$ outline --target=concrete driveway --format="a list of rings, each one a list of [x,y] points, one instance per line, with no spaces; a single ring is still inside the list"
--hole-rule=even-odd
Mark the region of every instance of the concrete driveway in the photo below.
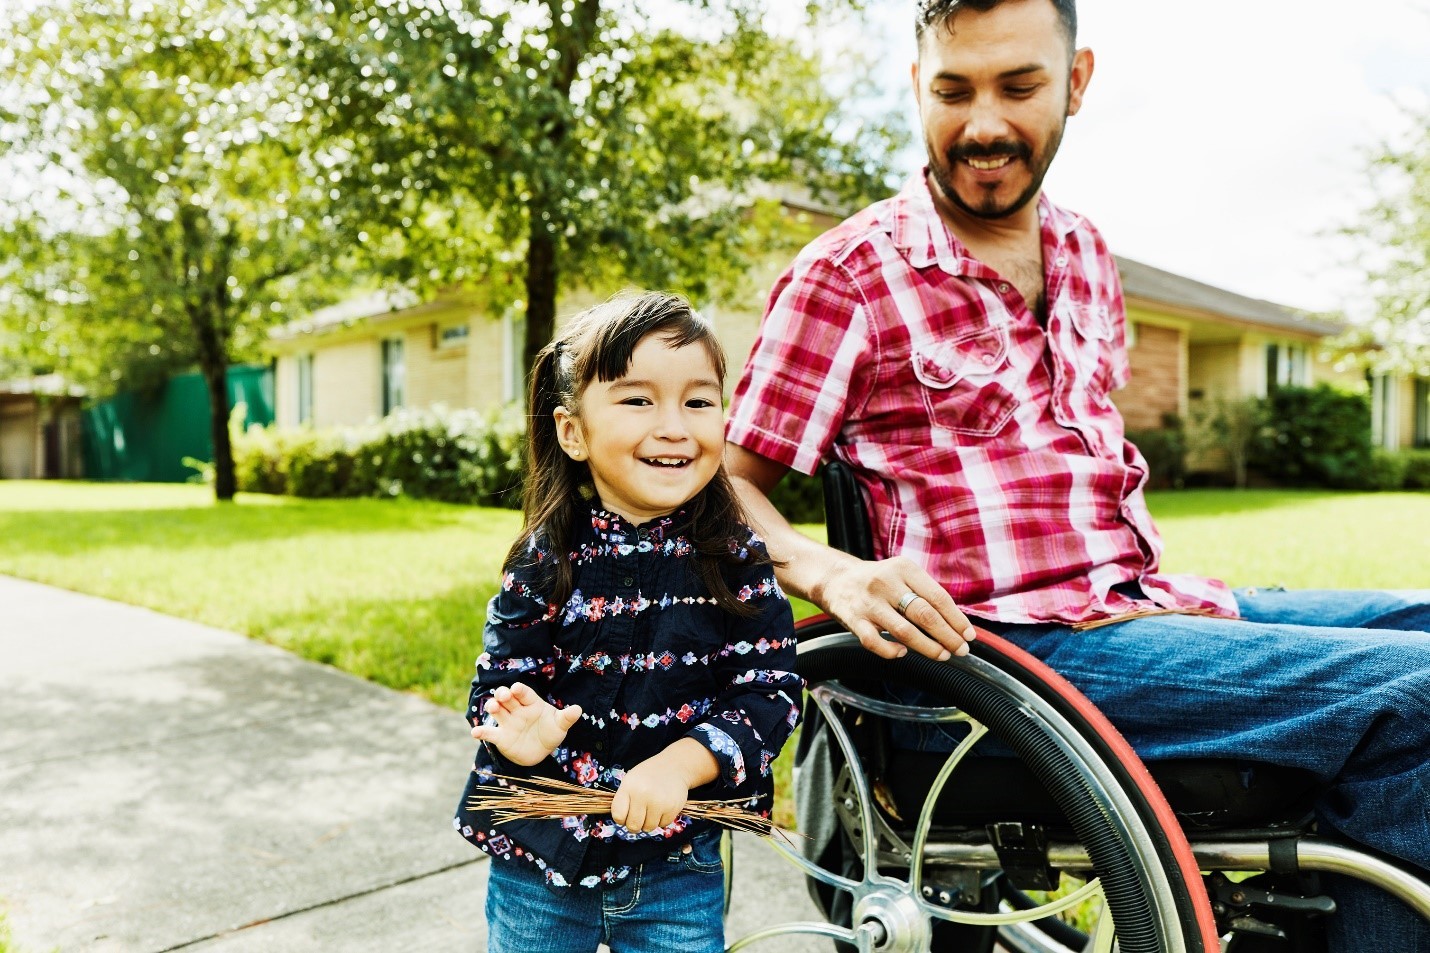
[[[487,863],[450,828],[471,751],[457,713],[236,635],[133,607],[0,576],[0,905],[18,953],[65,951],[370,951],[485,950],[482,906]],[[777,920],[817,919],[796,872],[756,839],[738,837],[732,938]],[[784,940],[758,946],[788,953],[832,949],[827,940]]]

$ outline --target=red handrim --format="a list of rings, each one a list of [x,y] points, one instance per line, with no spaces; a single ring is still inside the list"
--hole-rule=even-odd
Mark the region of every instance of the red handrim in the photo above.
[[[1220,945],[1214,918],[1197,863],[1180,825],[1160,789],[1136,753],[1102,712],[1075,687],[1043,662],[999,636],[978,628],[979,653],[998,656],[1027,675],[1029,679],[1041,683],[1086,721],[1116,758],[1152,811],[1166,838],[1187,889],[1197,922],[1203,953],[1218,953]],[[796,630],[835,620],[821,613],[796,623]]]

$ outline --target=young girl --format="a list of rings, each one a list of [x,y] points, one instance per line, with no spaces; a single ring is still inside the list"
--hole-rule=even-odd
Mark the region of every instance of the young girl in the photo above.
[[[591,953],[604,941],[612,951],[722,951],[723,891],[718,828],[680,813],[688,799],[744,798],[750,809],[768,816],[773,792],[772,762],[799,719],[802,682],[794,672],[795,644],[790,606],[776,584],[769,556],[747,525],[722,467],[724,357],[712,330],[680,296],[649,293],[619,297],[582,314],[538,355],[532,372],[523,532],[506,558],[502,587],[491,602],[467,716],[480,748],[454,823],[465,837],[492,857],[486,909],[490,953]],[[488,812],[469,810],[467,798],[501,782],[495,775],[548,777],[616,789],[611,814],[495,823]]]

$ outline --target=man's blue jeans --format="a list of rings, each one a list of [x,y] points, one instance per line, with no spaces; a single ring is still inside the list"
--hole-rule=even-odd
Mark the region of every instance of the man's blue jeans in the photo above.
[[[1174,615],[1146,617],[1078,633],[1061,626],[989,626],[1066,677],[1101,709],[1144,759],[1226,757],[1310,769],[1329,785],[1316,806],[1320,828],[1409,863],[1430,880],[1430,591],[1358,591],[1250,589],[1236,592],[1243,620]],[[1376,890],[1339,878],[1327,878],[1340,910],[1328,923],[1331,949],[1337,953],[1373,949],[1403,953],[1430,953],[1430,924]]]
[[[697,835],[688,853],[675,846],[668,855],[639,865],[626,880],[606,889],[548,887],[541,872],[525,860],[491,860],[486,905],[489,953],[594,953],[602,942],[614,953],[723,953],[724,878],[717,829]]]

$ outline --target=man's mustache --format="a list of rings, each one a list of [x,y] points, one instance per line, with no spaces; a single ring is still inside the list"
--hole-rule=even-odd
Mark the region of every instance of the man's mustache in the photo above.
[[[965,143],[953,146],[947,151],[947,157],[950,162],[973,158],[978,159],[985,159],[1006,156],[1027,160],[1031,159],[1031,149],[1024,143],[1012,141],[996,141],[991,143]]]

